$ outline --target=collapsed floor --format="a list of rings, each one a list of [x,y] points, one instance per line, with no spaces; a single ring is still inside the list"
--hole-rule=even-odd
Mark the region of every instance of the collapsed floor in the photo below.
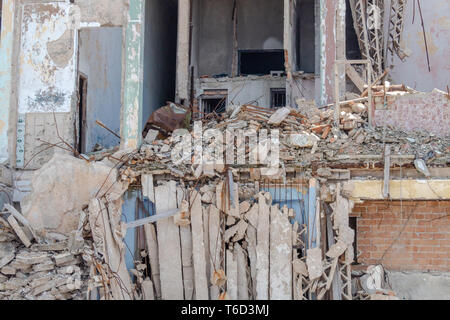
[[[367,100],[359,99],[341,104],[340,128],[333,126],[334,109],[321,110],[306,101],[298,101],[298,110],[283,108],[276,111],[253,106],[230,106],[224,115],[213,114],[203,119],[204,129],[217,128],[225,134],[226,129],[279,130],[281,168],[274,172],[266,168],[267,160],[260,151],[272,138],[262,141],[257,149],[249,149],[244,140],[226,142],[226,149],[245,155],[245,164],[218,164],[204,159],[198,163],[198,150],[182,154],[180,163],[172,163],[172,155],[182,134],[184,119],[172,127],[159,130],[149,129],[144,143],[138,151],[126,150],[96,154],[99,161],[88,161],[58,154],[34,175],[32,194],[22,203],[22,214],[8,205],[0,222],[2,257],[0,261],[0,298],[5,299],[253,299],[335,299],[396,299],[394,292],[383,288],[383,267],[371,265],[363,271],[351,271],[354,260],[354,230],[348,225],[353,201],[342,183],[350,179],[350,167],[376,168],[385,166],[386,146],[390,149],[390,167],[415,168],[425,177],[430,177],[429,167],[446,167],[449,161],[449,137],[441,138],[426,132],[408,133],[387,127],[371,128],[367,121]],[[125,191],[134,188],[142,189],[142,195],[155,206],[142,219],[125,223],[122,218],[122,199]],[[127,270],[125,262],[126,247],[123,238],[135,229],[139,255],[134,255],[134,268]],[[206,150],[216,148],[211,136],[202,142]],[[303,196],[296,199],[292,194],[293,189]],[[73,176],[86,177],[70,182]],[[195,129],[188,134],[195,140]],[[248,165],[252,158],[257,160],[256,164]],[[56,200],[55,193],[62,196]]]

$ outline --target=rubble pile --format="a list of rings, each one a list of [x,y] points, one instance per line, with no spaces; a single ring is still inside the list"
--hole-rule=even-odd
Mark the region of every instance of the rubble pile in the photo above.
[[[35,243],[28,248],[18,240],[12,232],[7,230],[5,226],[0,226],[0,300],[86,300],[89,275],[88,257],[87,253],[90,249],[89,240],[84,244],[82,249],[74,253],[69,250],[67,241],[56,241],[51,243],[41,244]]]
[[[213,114],[204,119],[202,125],[203,130],[219,129],[226,146],[225,153],[233,150],[235,155],[240,148],[245,148],[245,164],[257,167],[267,163],[269,159],[254,149],[250,149],[244,138],[227,143],[227,129],[236,135],[239,130],[261,133],[264,129],[268,130],[267,141],[259,141],[260,147],[274,137],[269,136],[273,129],[279,129],[280,155],[281,166],[309,167],[314,163],[318,164],[338,162],[366,157],[375,157],[384,154],[385,145],[391,146],[391,156],[413,156],[417,159],[422,159],[427,163],[445,164],[450,160],[449,153],[450,137],[439,137],[429,132],[406,132],[390,127],[371,128],[368,124],[368,112],[367,99],[359,98],[344,102],[341,106],[340,121],[340,128],[334,127],[334,112],[332,108],[319,109],[311,101],[297,100],[298,109],[282,108],[275,110],[250,105],[236,106],[228,106],[227,112],[221,115]],[[197,152],[195,142],[195,127],[190,132],[185,129],[176,129],[166,139],[157,130],[149,130],[140,151],[130,163],[132,168],[137,171],[164,169],[170,170],[173,175],[180,177],[191,176],[196,179],[204,175],[209,177],[220,176],[223,172],[225,166],[215,165],[204,165],[209,159],[203,159],[203,165],[196,164]],[[203,147],[213,154],[216,146],[217,137],[203,136]],[[173,163],[174,152],[180,152],[179,162]],[[408,91],[390,92],[390,94],[408,94]],[[251,163],[250,157],[256,157],[258,163]],[[180,145],[187,148],[190,152],[179,150]],[[187,139],[182,137],[186,133],[190,134]]]

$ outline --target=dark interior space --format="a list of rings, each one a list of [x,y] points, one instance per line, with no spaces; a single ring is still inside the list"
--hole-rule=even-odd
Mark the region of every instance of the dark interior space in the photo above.
[[[146,23],[145,28],[144,71],[143,115],[143,127],[154,111],[165,105],[167,101],[175,101],[176,67],[177,35],[178,7],[178,0],[147,0],[145,18]]]
[[[347,59],[351,60],[360,59],[362,58],[361,53],[358,42],[358,39],[354,27],[354,22],[351,9],[349,0],[346,0],[346,55]]]
[[[268,75],[272,71],[285,71],[284,56],[283,50],[243,50],[239,52],[239,71],[240,75]]]
[[[297,6],[297,24],[296,41],[298,50],[296,55],[298,70],[304,71],[306,73],[315,73],[315,0],[301,0]]]
[[[78,129],[77,151],[80,153],[86,153],[86,124],[87,118],[86,120],[87,100],[87,77],[80,74],[79,77],[79,89],[78,96],[79,94],[78,100],[79,98],[78,105],[78,115],[79,113],[78,122],[78,126],[77,131]]]
[[[285,107],[286,105],[286,89],[284,88],[275,88],[271,89],[271,108],[278,108]]]
[[[216,98],[206,98],[202,99],[203,111],[206,114],[213,113],[211,112],[221,113],[225,112],[227,99],[225,98],[227,97],[220,97]]]

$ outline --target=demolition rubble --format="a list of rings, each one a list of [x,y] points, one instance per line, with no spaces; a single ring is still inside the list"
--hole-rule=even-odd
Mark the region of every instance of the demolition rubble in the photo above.
[[[344,189],[343,182],[351,178],[346,166],[361,162],[382,163],[387,144],[390,148],[392,165],[414,166],[425,176],[429,175],[428,166],[447,165],[449,140],[426,132],[407,133],[387,127],[374,128],[369,125],[367,99],[353,99],[342,104],[339,116],[339,128],[334,126],[334,109],[320,108],[307,101],[297,100],[298,109],[283,108],[272,110],[250,105],[229,106],[224,114],[210,114],[195,123],[204,129],[218,129],[226,137],[226,130],[252,129],[256,132],[278,130],[280,165],[275,172],[268,170],[260,148],[275,139],[269,135],[254,151],[247,146],[244,139],[225,143],[227,151],[245,154],[245,165],[195,162],[199,152],[195,148],[183,153],[178,164],[172,161],[174,152],[181,141],[196,140],[195,130],[185,124],[191,116],[188,112],[175,123],[162,123],[153,115],[146,130],[144,143],[139,150],[104,151],[94,162],[58,154],[34,175],[32,192],[22,203],[22,214],[9,205],[5,206],[0,221],[0,299],[57,299],[125,299],[152,300],[156,299],[253,300],[367,299],[384,300],[397,299],[394,293],[383,285],[383,267],[370,265],[365,271],[353,271],[355,231],[348,224],[354,202]],[[154,204],[155,211],[136,221],[122,222],[122,195],[130,188],[141,188],[143,196]],[[126,270],[124,236],[135,228],[139,229],[145,240],[133,269]],[[310,190],[307,204],[297,210],[290,206],[295,199],[285,194],[284,202],[276,194],[284,187]],[[212,137],[205,136],[202,143],[206,151],[215,149]],[[252,157],[259,160],[255,165],[246,165]],[[180,107],[169,103],[165,111]],[[80,178],[68,183],[67,176]],[[55,191],[62,196],[55,199]]]

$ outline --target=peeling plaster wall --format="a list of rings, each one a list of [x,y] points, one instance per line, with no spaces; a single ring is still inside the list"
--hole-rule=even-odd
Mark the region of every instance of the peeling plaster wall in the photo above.
[[[109,132],[97,125],[94,121],[99,120],[119,135],[120,129],[121,93],[122,33],[122,28],[118,27],[105,28],[97,28],[83,29],[80,31],[79,48],[79,71],[88,77],[87,100],[87,122],[86,151],[90,153],[97,142],[105,148],[114,147],[120,143],[120,140]]]
[[[75,32],[70,29],[70,4],[64,3],[51,3],[47,4],[26,4],[23,8],[23,12],[20,61],[19,103],[18,107],[19,113],[38,112],[71,112],[71,99],[75,90],[76,68],[76,59],[75,48],[77,44],[77,37]]]
[[[448,14],[450,11],[450,2],[447,0],[429,0],[425,1],[421,1],[422,12],[425,25],[428,47],[430,56],[431,72],[428,69],[424,40],[419,11],[417,5],[414,24],[412,23],[413,19],[413,1],[408,1],[407,7],[405,11],[405,24],[403,38],[402,49],[412,54],[403,62],[395,55],[393,64],[394,68],[390,73],[394,83],[398,83],[405,84],[419,91],[430,91],[435,88],[446,91],[446,86],[450,84],[449,78],[450,64],[448,57],[448,53],[450,49],[450,21]],[[388,54],[388,61],[391,66],[391,56]],[[390,6],[390,1],[387,1],[386,7]],[[388,14],[385,19],[389,18]]]
[[[16,2],[21,13],[16,23],[16,43],[20,43],[17,49],[17,65],[13,71],[13,78],[12,97],[17,100],[17,105],[10,112],[10,117],[13,121],[9,145],[15,146],[16,150],[15,157],[10,156],[18,168],[22,168],[28,162],[27,155],[32,156],[32,150],[42,148],[42,141],[36,144],[39,138],[50,137],[54,126],[53,111],[58,114],[58,125],[60,134],[65,141],[73,145],[75,138],[76,106],[78,29],[87,27],[110,26],[121,26],[124,20],[127,0],[80,0],[73,4],[68,2],[56,1],[51,2],[22,0]],[[41,159],[26,169],[34,169],[46,160]],[[53,151],[61,151],[57,149],[41,154],[50,157]],[[41,129],[31,129],[36,126]],[[49,127],[42,127],[46,123]],[[55,143],[55,138],[50,140]]]

